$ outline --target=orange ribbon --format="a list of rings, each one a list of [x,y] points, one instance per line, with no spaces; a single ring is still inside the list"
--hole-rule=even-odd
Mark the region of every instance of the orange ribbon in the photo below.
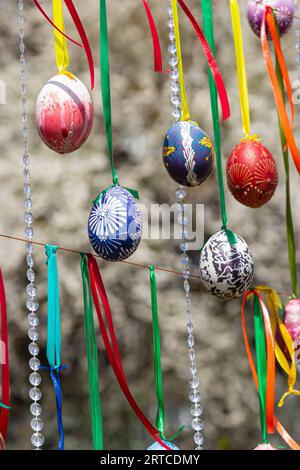
[[[276,25],[271,7],[267,6],[264,13],[261,29],[261,43],[267,68],[272,85],[274,98],[278,113],[287,143],[292,155],[296,167],[299,174],[300,174],[300,156],[293,133],[294,113],[294,106],[292,96],[292,89],[283,53],[281,48],[280,41],[277,31]],[[292,124],[290,121],[286,109],[284,99],[282,95],[281,90],[272,61],[268,41],[266,30],[266,23],[268,25],[283,79],[291,110]]]
[[[271,325],[268,313],[268,309],[264,303],[262,298],[258,291],[255,288],[254,291],[248,291],[245,295],[243,299],[241,311],[242,327],[243,336],[247,355],[251,371],[257,391],[259,386],[257,372],[251,351],[247,333],[247,330],[245,316],[245,307],[248,299],[255,294],[259,300],[264,321],[265,329],[267,353],[267,382],[266,405],[267,423],[268,431],[271,435],[274,431],[274,426],[285,442],[294,450],[300,450],[300,446],[287,432],[274,415],[275,376],[275,348]]]

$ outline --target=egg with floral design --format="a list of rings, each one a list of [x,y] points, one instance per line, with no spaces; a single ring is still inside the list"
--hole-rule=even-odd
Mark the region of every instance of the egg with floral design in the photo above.
[[[213,166],[214,153],[212,144],[208,136],[197,124],[190,121],[179,121],[172,126],[166,134],[163,146],[163,162],[171,178],[181,185],[188,187],[194,187],[199,185],[205,181],[211,173]]]
[[[147,448],[147,450],[154,451],[159,451],[164,450],[164,451],[168,450],[164,448],[159,442],[156,442]],[[162,441],[168,446],[170,450],[179,450],[179,448],[175,446],[175,445],[168,441],[164,440]]]
[[[141,240],[142,232],[142,215],[139,207],[135,199],[129,191],[122,187],[115,185],[100,194],[94,203],[89,217],[88,226],[88,235],[92,246],[97,254],[104,259],[111,261],[122,261],[126,259],[134,253],[138,247]]]
[[[270,444],[262,444],[258,445],[255,449],[252,450],[259,451],[270,451],[279,450],[277,449]]]
[[[254,0],[248,0],[247,12],[248,20],[251,28],[257,36],[261,36],[260,35],[261,26],[266,5],[267,6],[273,7],[276,18],[280,35],[281,36],[285,35],[291,28],[293,23],[295,13],[295,9],[294,0],[261,0],[258,2]],[[269,40],[270,38],[270,34],[268,30],[268,26],[266,26],[266,29]]]
[[[81,147],[85,142],[89,136],[93,125],[94,110],[91,96],[87,88],[80,80],[70,73],[62,73],[51,78],[42,89],[38,96],[36,104],[36,124],[38,132],[44,143],[52,150],[60,154],[67,154],[73,152]]]
[[[214,234],[207,242],[202,249],[200,259],[200,273],[204,287],[213,295],[222,300],[228,300],[240,297],[246,292],[251,285],[254,273],[253,261],[251,253],[245,241],[240,237],[236,235],[236,244],[230,244],[227,233],[223,230]]]
[[[261,144],[258,140],[250,139],[243,139],[233,150],[227,161],[227,169],[226,173],[228,186],[232,194],[240,203],[252,208],[258,208],[270,201],[274,194],[278,184],[278,174],[276,164],[273,157],[266,147]]]

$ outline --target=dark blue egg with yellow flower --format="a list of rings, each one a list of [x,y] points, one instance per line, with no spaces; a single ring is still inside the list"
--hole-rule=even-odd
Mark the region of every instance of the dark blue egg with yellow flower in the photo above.
[[[207,179],[211,172],[213,167],[213,163],[214,153],[212,144],[208,136],[197,124],[190,121],[178,121],[170,128],[165,137],[163,149],[163,159],[165,167],[172,178],[179,184],[189,187],[194,187],[199,185]]]

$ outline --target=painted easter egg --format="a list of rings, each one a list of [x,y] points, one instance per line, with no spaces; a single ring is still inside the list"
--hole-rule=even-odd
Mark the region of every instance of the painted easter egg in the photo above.
[[[147,448],[147,450],[154,451],[166,450],[160,443],[156,442],[151,445],[151,446]],[[162,441],[172,450],[179,450],[179,448],[175,446],[175,445],[168,441],[164,440]]]
[[[227,162],[227,169],[226,173],[228,186],[235,199],[241,203],[252,208],[257,208],[267,203],[273,196],[278,183],[278,174],[276,164],[273,157],[266,147],[262,145],[259,141],[249,139],[241,141],[233,150]]]
[[[195,123],[188,121],[179,121],[172,126],[167,133],[164,140],[163,151],[163,162],[170,176],[179,184],[189,187],[194,187],[199,185],[206,180],[212,171],[214,154],[212,143],[206,133]]]
[[[277,449],[270,444],[261,444],[259,445],[253,450],[258,451],[268,451],[279,450]]]
[[[293,299],[288,302],[285,308],[284,321],[284,323],[292,338],[294,342],[298,340],[300,341],[300,299],[296,298],[298,299]]]
[[[260,31],[264,13],[266,5],[273,7],[276,18],[278,25],[280,36],[285,35],[291,28],[293,21],[295,13],[295,9],[294,0],[261,0],[260,3],[252,0],[248,0],[247,14],[249,23],[251,28],[256,35],[260,36]],[[270,40],[270,33],[266,27],[268,37]]]
[[[200,273],[204,287],[213,295],[217,297],[221,300],[228,300],[242,296],[248,289],[252,282],[254,271],[252,255],[245,241],[240,237],[236,235],[237,244],[232,245],[229,243],[226,232],[223,230],[214,234],[207,242],[201,251],[200,262]]]
[[[89,217],[88,226],[88,233],[91,244],[98,255],[109,261],[120,261],[124,260],[134,253],[139,245],[142,234],[142,216],[137,202],[128,190],[119,186],[113,186],[104,193],[100,195],[94,203]]]
[[[77,78],[71,74],[60,74],[51,78],[42,89],[38,96],[36,104],[36,124],[39,135],[47,146],[59,154],[68,154],[80,148],[87,139],[92,129],[94,112],[93,104],[91,96],[85,85]]]

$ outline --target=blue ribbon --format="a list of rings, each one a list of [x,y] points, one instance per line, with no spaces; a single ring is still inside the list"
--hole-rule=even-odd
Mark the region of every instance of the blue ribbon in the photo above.
[[[11,410],[11,407],[6,405],[1,402],[0,403],[0,409],[1,407],[9,410],[10,408]]]
[[[45,248],[47,259],[46,263],[48,267],[48,311],[47,334],[47,356],[49,367],[42,367],[40,368],[49,370],[53,384],[56,397],[57,420],[59,435],[59,450],[64,450],[64,431],[62,415],[62,402],[61,385],[60,372],[67,367],[61,365],[61,328],[60,311],[59,288],[57,263],[56,254],[58,247],[49,245]]]

